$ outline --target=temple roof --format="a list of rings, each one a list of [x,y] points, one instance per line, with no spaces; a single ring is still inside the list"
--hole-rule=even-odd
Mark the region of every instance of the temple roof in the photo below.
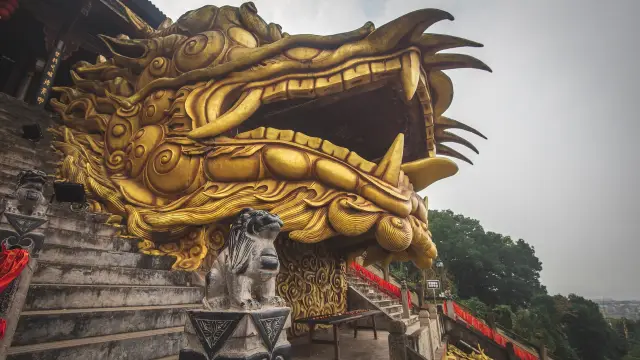
[[[153,27],[157,28],[160,24],[167,16],[157,7],[149,0],[121,0],[123,4],[128,7]]]

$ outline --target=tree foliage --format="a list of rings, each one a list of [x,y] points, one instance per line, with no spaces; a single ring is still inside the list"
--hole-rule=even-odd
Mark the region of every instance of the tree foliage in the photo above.
[[[485,231],[478,221],[449,211],[431,211],[429,213],[429,228],[438,247],[439,258],[444,262],[447,278],[453,281],[453,289],[461,304],[470,309],[476,316],[486,319],[490,318],[502,328],[513,332],[535,344],[544,344],[553,355],[553,359],[574,360],[640,360],[640,323],[625,320],[610,324],[603,316],[597,304],[580,296],[572,294],[566,297],[561,295],[550,296],[540,281],[542,264],[535,254],[535,249],[522,239],[514,240],[508,236]],[[410,263],[397,263],[392,265],[391,270],[396,276],[417,282],[421,273]]]
[[[527,306],[529,301],[534,295],[547,292],[540,282],[541,263],[535,255],[534,248],[521,239],[515,241],[507,236],[492,232],[486,232],[477,220],[458,215],[449,210],[443,211],[430,210],[429,215],[429,227],[438,247],[439,256],[446,265],[447,270],[454,276],[458,296],[462,299],[476,297],[489,306],[508,305],[514,309]]]

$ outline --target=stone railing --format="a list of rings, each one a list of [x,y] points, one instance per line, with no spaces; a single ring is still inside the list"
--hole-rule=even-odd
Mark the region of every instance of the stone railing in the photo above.
[[[551,359],[544,346],[537,346],[527,341],[516,334],[504,329],[499,328],[495,324],[491,326],[482,320],[473,315],[471,311],[460,304],[450,300],[446,300],[443,308],[445,315],[455,320],[461,320],[480,333],[497,344],[506,349],[512,349],[513,353],[518,359],[527,360],[536,360],[538,359],[547,360]]]
[[[413,309],[419,309],[420,306],[419,301],[419,297],[418,293],[410,289],[409,293],[411,293],[410,298]],[[366,267],[366,268],[373,273],[382,278],[384,278],[384,273],[379,265],[370,265]],[[389,273],[389,282],[394,285],[398,287],[402,287],[401,281],[403,280],[397,278],[393,275]]]
[[[436,307],[432,305],[427,305],[427,309],[421,309],[419,315],[420,327],[407,335],[407,326],[400,322],[394,322],[390,328],[389,341],[390,360],[409,360],[418,359],[433,360],[438,359],[440,354],[444,351],[442,343],[442,325],[438,316]]]
[[[47,220],[46,214],[49,205],[43,194],[44,188],[47,182],[47,177],[45,173],[37,170],[20,171],[18,176],[14,193],[0,200],[0,306],[0,359],[6,359],[7,351],[12,341],[33,274],[37,266],[37,258],[44,240],[44,235],[42,231],[46,226]]]

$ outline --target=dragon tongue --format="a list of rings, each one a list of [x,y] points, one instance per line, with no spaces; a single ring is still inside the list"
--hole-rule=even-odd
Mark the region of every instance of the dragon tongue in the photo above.
[[[403,156],[404,144],[404,133],[399,133],[385,155],[378,165],[373,174],[373,175],[394,186],[398,186],[399,179]]]

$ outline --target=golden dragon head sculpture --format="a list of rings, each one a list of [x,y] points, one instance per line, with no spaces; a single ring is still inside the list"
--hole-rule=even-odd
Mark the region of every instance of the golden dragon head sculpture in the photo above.
[[[176,255],[175,268],[195,270],[208,252],[222,247],[221,225],[246,206],[279,214],[291,240],[313,243],[336,237],[372,239],[358,243],[357,251],[367,251],[367,260],[410,259],[423,269],[438,255],[428,230],[427,205],[416,193],[432,183],[457,173],[457,164],[439,154],[470,161],[443,143],[455,142],[477,151],[470,142],[446,130],[461,129],[483,136],[474,129],[442,115],[452,102],[452,82],[443,70],[458,68],[490,69],[474,57],[438,51],[464,46],[482,46],[475,42],[451,36],[423,33],[432,24],[452,17],[448,12],[432,9],[414,11],[377,29],[370,22],[355,31],[330,36],[288,35],[278,25],[264,23],[252,2],[238,7],[205,6],[187,13],[174,23],[167,21],[154,30],[125,7],[139,39],[102,37],[111,52],[109,59],[100,56],[95,64],[80,62],[73,67],[72,76],[75,86],[55,89],[62,94],[51,102],[65,123],[55,131],[60,139],[53,147],[64,155],[58,178],[85,184],[93,211],[109,212],[126,221],[128,234],[141,238],[140,248],[144,253]],[[166,234],[162,244],[154,238],[155,232]]]

